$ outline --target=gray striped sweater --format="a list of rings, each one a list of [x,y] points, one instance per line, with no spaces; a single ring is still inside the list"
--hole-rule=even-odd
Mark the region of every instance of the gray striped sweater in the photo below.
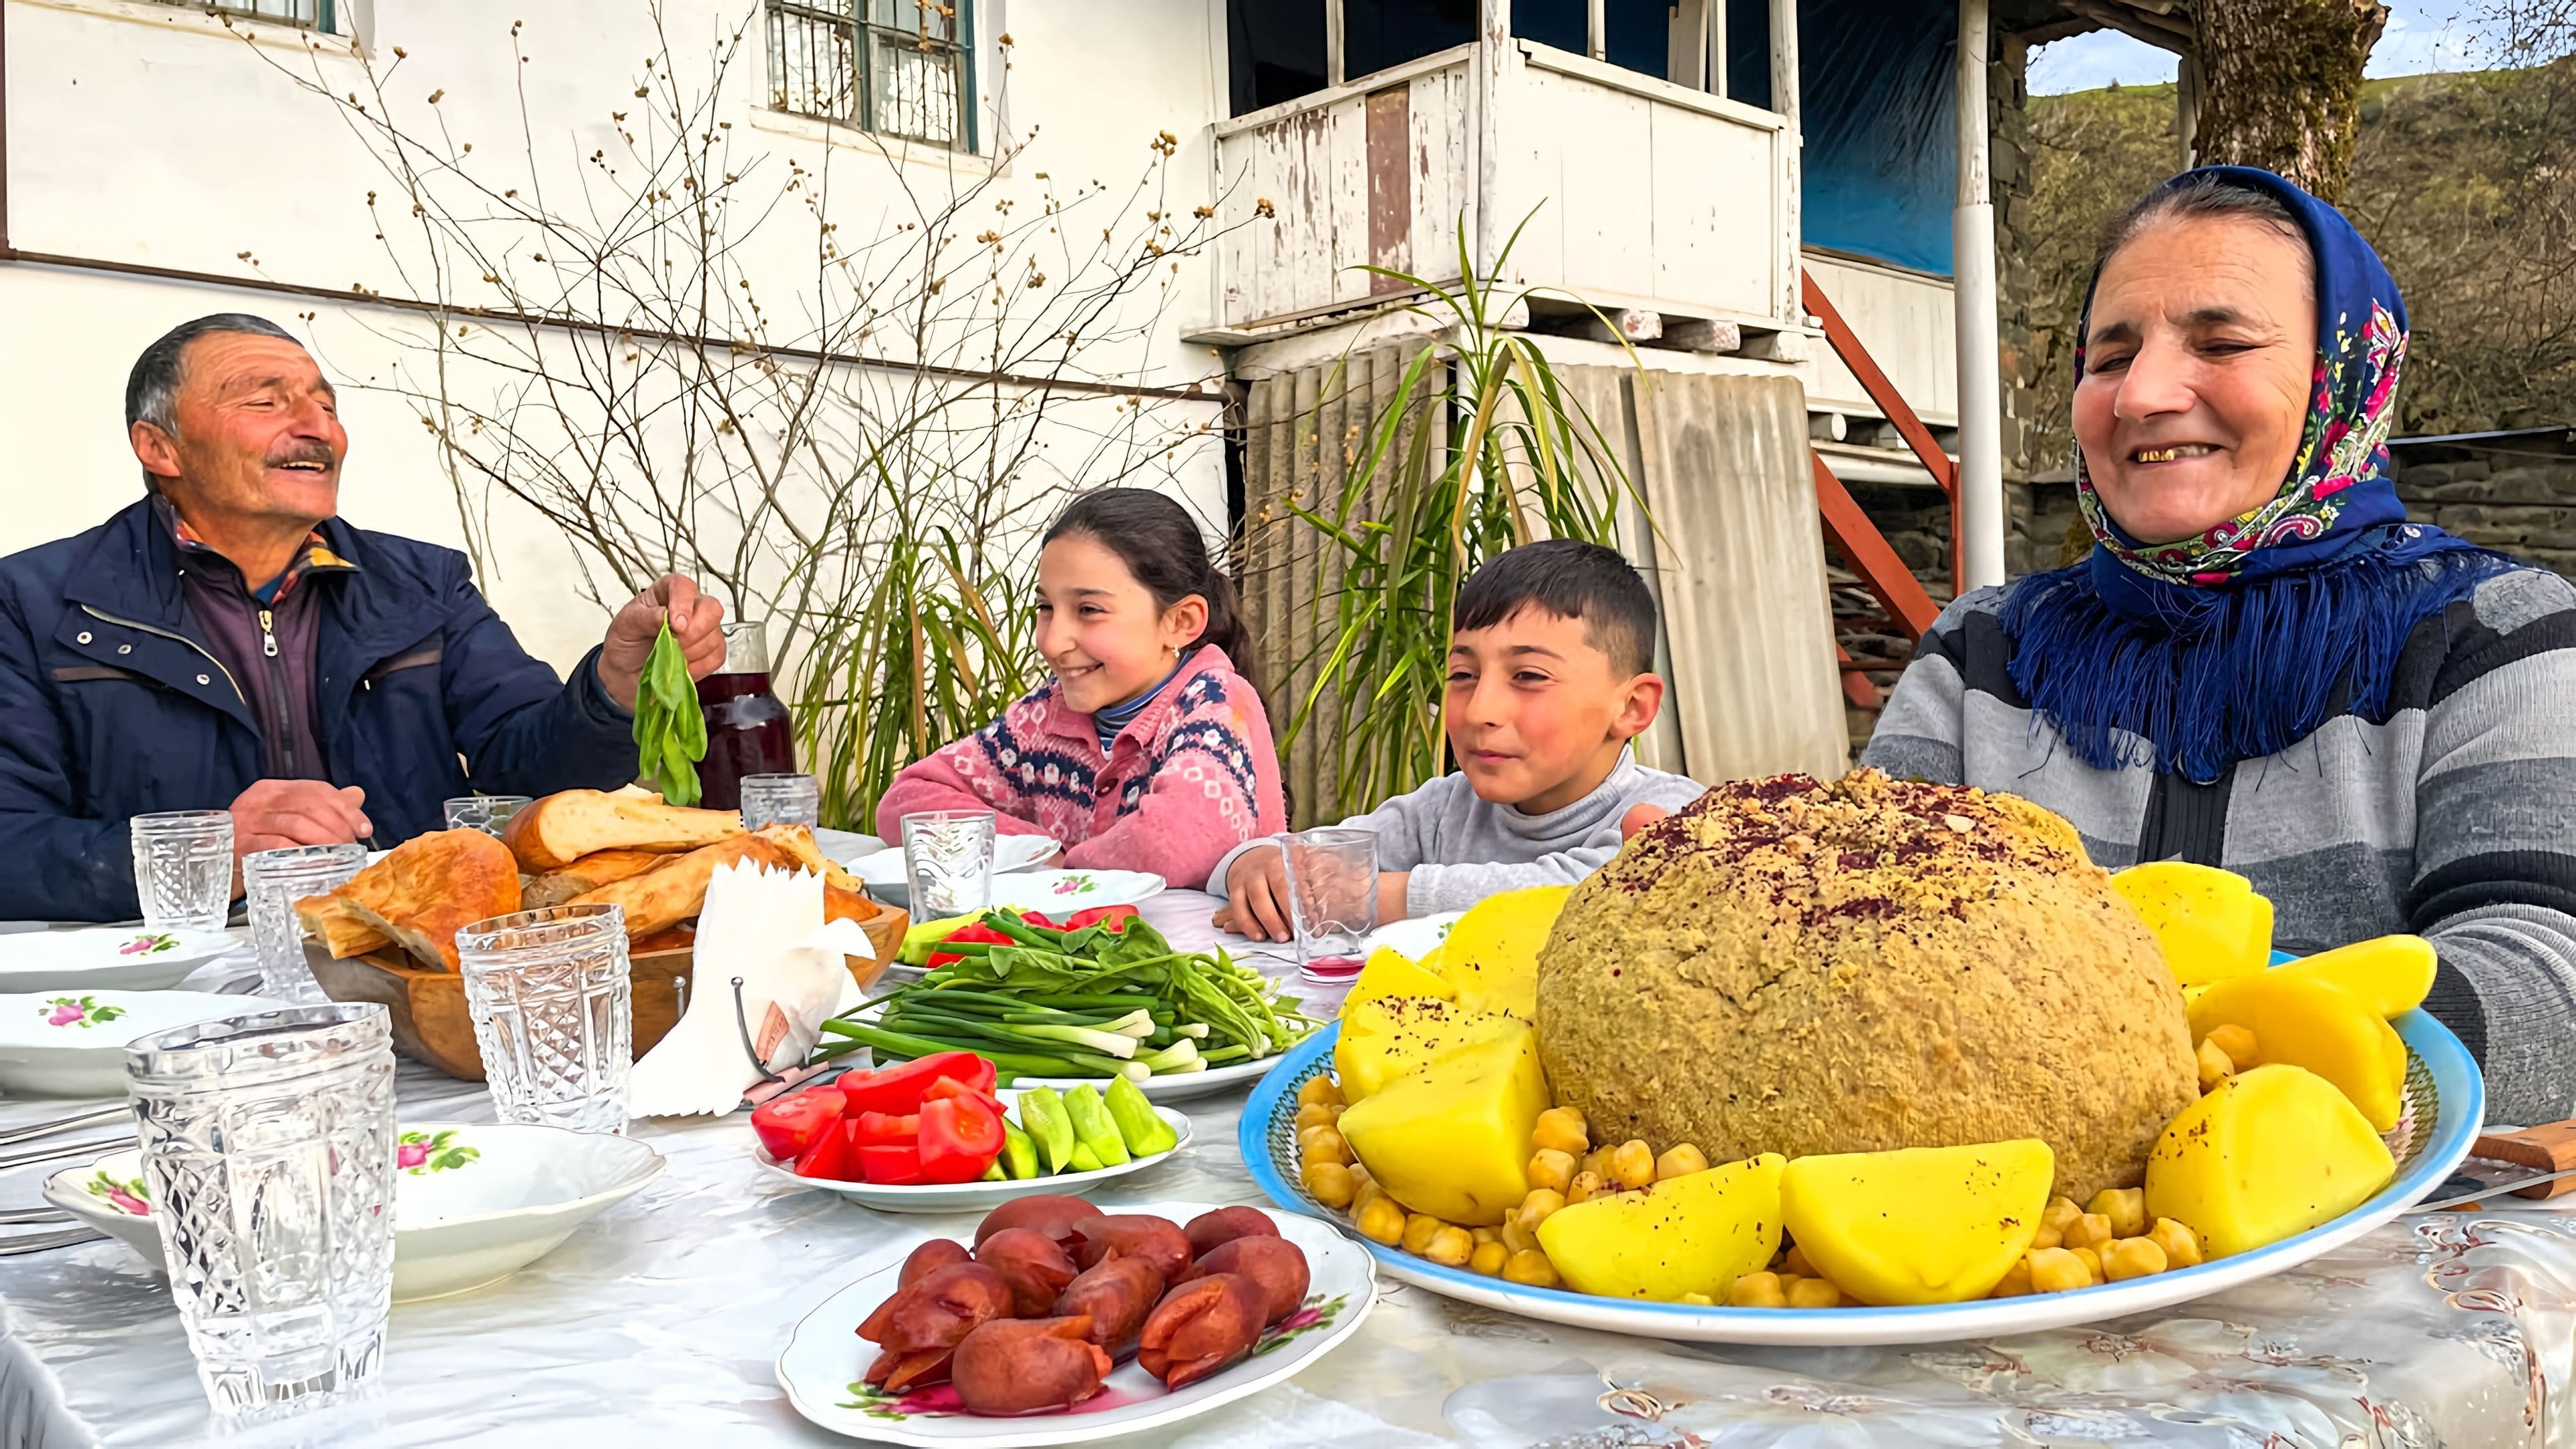
[[[2524,569],[2498,575],[2409,635],[2382,721],[2342,712],[2280,754],[2240,762],[2207,787],[2143,766],[2102,772],[2072,757],[2051,725],[2028,710],[2007,672],[2013,647],[2000,626],[2001,589],[1980,589],[1953,602],[1924,639],[1889,701],[1862,761],[1894,774],[2018,794],[2067,817],[2098,864],[2115,869],[2146,860],[2184,859],[2241,872],[2276,905],[2276,946],[2302,954],[2388,933],[2417,932],[2435,944],[2441,966],[2427,1008],[2460,1036],[2485,1069],[2489,1120],[2526,1124],[2576,1118],[2576,751],[2576,589],[2552,573]]]

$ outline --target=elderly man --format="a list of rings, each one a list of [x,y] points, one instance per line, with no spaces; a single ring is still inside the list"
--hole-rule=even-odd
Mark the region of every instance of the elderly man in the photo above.
[[[124,404],[132,448],[145,472],[146,496],[93,530],[0,559],[0,834],[12,844],[10,869],[0,872],[0,919],[121,920],[138,914],[127,821],[141,812],[228,808],[238,855],[287,845],[366,841],[385,846],[443,825],[442,800],[473,791],[533,794],[574,787],[614,788],[636,773],[631,723],[639,676],[665,613],[697,677],[721,662],[720,605],[674,574],[624,604],[568,684],[523,651],[471,582],[467,558],[452,550],[353,527],[336,515],[346,438],[332,389],[304,348],[272,322],[228,313],[188,322],[151,344],[131,371]]]

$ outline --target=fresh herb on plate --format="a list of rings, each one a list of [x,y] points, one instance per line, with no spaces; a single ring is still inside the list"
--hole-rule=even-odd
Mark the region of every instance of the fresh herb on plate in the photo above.
[[[704,718],[683,652],[672,633],[666,616],[639,678],[632,735],[638,747],[638,778],[655,781],[667,803],[677,806],[695,806],[701,798],[701,789],[695,766],[706,755],[707,741]]]

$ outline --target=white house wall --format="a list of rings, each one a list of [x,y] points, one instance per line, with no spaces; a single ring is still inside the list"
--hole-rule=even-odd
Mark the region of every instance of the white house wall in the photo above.
[[[310,59],[282,32],[259,49],[200,14],[143,0],[0,0],[6,2],[10,242],[23,251],[303,284],[404,294],[364,200],[393,188],[335,111],[263,59],[301,68],[340,94],[365,85],[366,67],[344,54]],[[308,337],[341,392],[352,444],[343,511],[355,523],[462,547],[467,526],[431,439],[406,401],[381,389],[426,324],[419,316],[362,305],[16,263],[0,266],[0,428],[12,441],[0,553],[87,528],[138,496],[139,482],[120,418],[123,381],[138,350],[173,323],[213,310],[254,310]],[[1115,23],[1075,0],[986,0],[978,15],[983,142],[991,150],[998,114],[1037,140],[1008,166],[994,192],[1025,216],[1096,181],[1123,197],[1169,132],[1172,190],[1152,202],[1186,222],[1211,176],[1209,126],[1224,107],[1206,0],[1118,0]],[[405,52],[388,93],[409,129],[440,123],[567,211],[590,152],[619,146],[613,111],[641,114],[652,41],[645,0],[511,7],[479,0],[374,0],[369,52],[380,74]],[[891,163],[867,136],[766,111],[759,8],[742,0],[669,0],[663,11],[681,57],[696,57],[743,25],[746,51],[714,116],[731,121],[732,169],[783,174],[791,160],[832,180],[828,213],[845,241],[875,237],[985,162],[912,147]],[[602,618],[582,597],[572,551],[549,526],[506,498],[491,499],[487,591],[530,649],[563,666],[594,643]],[[1124,381],[1190,385],[1219,371],[1216,354],[1178,339],[1212,321],[1214,292],[1198,259],[1184,259],[1125,314],[1149,334],[1117,355],[1085,359]],[[792,320],[799,286],[815,269],[810,234],[782,224],[754,234],[741,251],[774,316]],[[1224,467],[1212,434],[1201,434],[1148,468],[1218,529],[1224,524]],[[1114,399],[1078,407],[1046,455],[1076,479],[1103,467],[1096,439],[1122,426]],[[1214,418],[1214,402],[1166,405],[1182,422]],[[497,379],[468,372],[452,388],[489,394]],[[537,151],[519,155],[521,92]],[[509,29],[520,19],[527,64],[515,64]]]

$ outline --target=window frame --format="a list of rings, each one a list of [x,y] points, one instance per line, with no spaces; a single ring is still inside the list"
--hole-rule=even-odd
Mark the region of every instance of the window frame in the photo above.
[[[342,5],[335,0],[286,0],[293,5],[312,4],[315,19],[307,21],[300,17],[266,13],[255,8],[260,0],[156,0],[160,4],[254,22],[287,25],[310,29],[316,33],[343,36],[351,34],[340,25]]]
[[[878,23],[870,17],[874,0],[761,0],[762,49],[770,87],[764,111],[861,133],[881,142],[923,147],[940,153],[983,156],[981,116],[978,95],[979,66],[976,0],[954,0],[954,34],[933,44],[948,52],[957,76],[953,139],[946,141],[876,126],[879,101],[875,61],[879,44],[898,41],[911,47],[923,35]],[[837,28],[851,36],[850,73],[842,79],[851,101],[848,115],[824,114],[797,108],[783,86],[783,49],[778,28],[783,21]],[[938,0],[895,0],[914,5],[916,13],[936,7]]]

